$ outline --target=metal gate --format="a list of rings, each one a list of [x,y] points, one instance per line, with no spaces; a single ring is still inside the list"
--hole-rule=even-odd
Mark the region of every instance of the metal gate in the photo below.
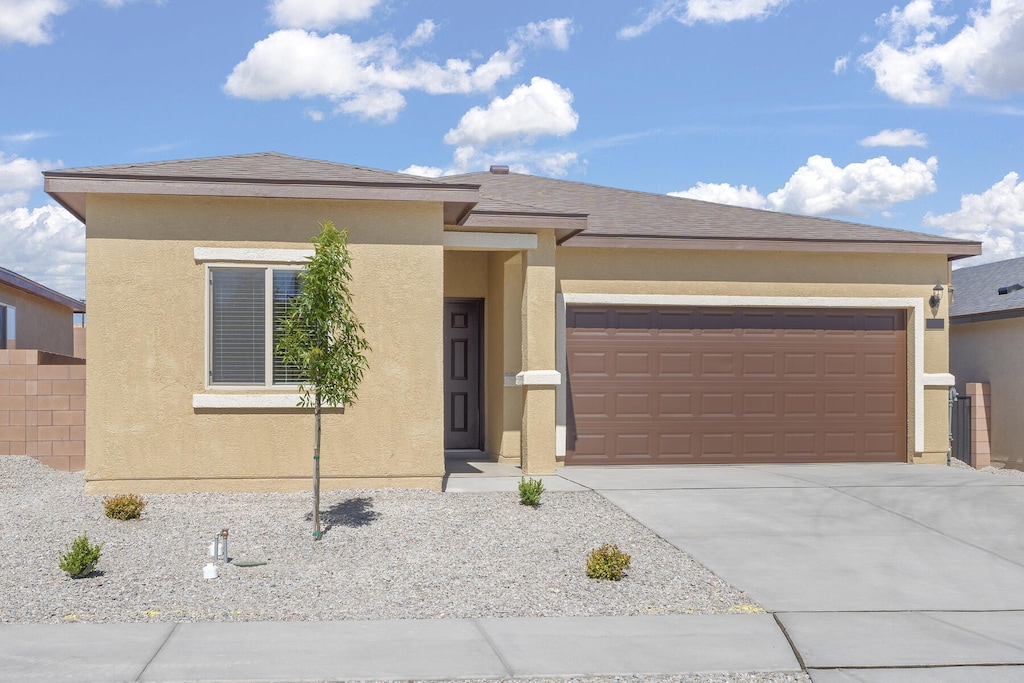
[[[966,463],[971,464],[971,398],[967,396],[958,396],[956,400],[950,403],[951,426],[951,450],[954,457]]]

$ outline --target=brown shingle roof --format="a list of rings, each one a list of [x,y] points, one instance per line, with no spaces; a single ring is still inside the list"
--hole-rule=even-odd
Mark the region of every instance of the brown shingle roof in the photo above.
[[[432,179],[344,164],[296,157],[273,152],[253,154],[77,168],[46,172],[46,177],[76,177],[184,180],[225,180],[229,181],[320,184],[360,184],[434,187],[445,184]]]
[[[976,243],[933,235],[814,217],[745,208],[675,197],[521,174],[497,174],[483,172],[445,178],[450,181],[479,184],[481,199],[473,211],[498,210],[507,201],[534,207],[545,213],[558,212],[588,215],[588,227],[581,235],[568,240],[567,244],[579,243],[587,238],[614,236],[746,240],[824,241],[905,243],[970,246]]]

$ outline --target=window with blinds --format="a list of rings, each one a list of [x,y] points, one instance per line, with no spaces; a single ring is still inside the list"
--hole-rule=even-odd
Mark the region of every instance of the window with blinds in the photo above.
[[[278,323],[284,316],[290,300],[298,294],[299,290],[298,276],[301,271],[293,270],[275,270],[272,275],[273,285],[274,348],[278,340]],[[273,362],[273,384],[300,384],[302,377],[296,366],[284,364],[278,355],[274,353]]]
[[[267,378],[271,377],[271,384],[296,384],[300,379],[295,369],[284,365],[273,353],[274,345],[273,333],[268,340],[268,330],[273,332],[276,320],[282,317],[289,301],[298,291],[297,270],[244,267],[213,267],[209,269],[210,303],[210,383],[221,385],[268,385]]]

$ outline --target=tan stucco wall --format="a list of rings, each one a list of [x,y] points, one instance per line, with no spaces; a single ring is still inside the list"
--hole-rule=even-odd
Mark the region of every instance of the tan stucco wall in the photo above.
[[[74,356],[73,321],[73,312],[65,307],[4,284],[0,283],[0,304],[16,308],[14,325],[16,334],[13,346],[19,349],[35,349],[68,356]]]
[[[927,302],[937,281],[948,285],[948,265],[945,256],[838,253],[703,251],[624,249],[563,248],[558,251],[558,286],[561,293],[635,294],[669,294],[699,296],[920,298],[925,316],[946,316],[946,300],[933,315]],[[908,452],[923,462],[944,462],[949,428],[944,389],[926,389],[924,407],[924,451],[914,453],[915,418],[918,407],[914,405],[914,322],[912,313],[908,318]],[[946,330],[931,330],[924,334],[924,373],[948,373],[948,340]]]
[[[1024,466],[1024,421],[1021,408],[1024,404],[1024,354],[1021,349],[1024,338],[1024,317],[953,325],[950,331],[951,350],[950,367],[956,378],[957,391],[963,396],[966,382],[983,382],[991,384],[991,458],[993,462],[1010,463],[1020,468]]]
[[[351,486],[439,486],[443,472],[442,329],[443,278],[442,213],[440,204],[297,200],[91,195],[88,203],[87,264],[90,339],[87,391],[87,491],[294,490],[309,488],[313,416],[301,410],[193,410],[192,394],[204,393],[206,267],[194,260],[194,247],[307,248],[321,220],[329,219],[350,232],[354,305],[372,348],[357,404],[324,416],[322,472],[324,488]]]

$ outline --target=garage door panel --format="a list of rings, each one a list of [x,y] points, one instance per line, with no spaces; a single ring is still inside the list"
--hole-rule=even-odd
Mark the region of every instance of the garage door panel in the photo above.
[[[647,351],[637,352],[631,351],[629,352],[616,352],[614,356],[613,371],[616,376],[627,378],[631,376],[649,378],[652,376],[652,364],[651,353]]]
[[[724,375],[731,376],[735,376],[735,354],[731,352],[705,352],[700,354],[699,364],[701,376],[704,377],[720,376]]]
[[[897,371],[897,363],[901,361],[895,353],[867,353],[863,354],[864,364],[863,376],[867,377],[877,376],[886,377],[894,375]]]
[[[567,459],[568,464],[640,462],[838,462],[852,460],[906,460],[906,342],[904,311],[838,311],[645,308],[638,310],[572,308],[568,310],[566,338],[570,396]],[[600,324],[631,326],[599,329]],[[591,327],[572,327],[577,320]]]
[[[713,393],[707,392],[700,394],[698,416],[703,418],[714,417],[722,417],[733,418],[737,417],[736,404],[736,395],[733,393]]]
[[[596,376],[606,380],[612,375],[611,366],[609,359],[609,352],[603,351],[573,351],[568,354],[567,362],[572,376],[578,380],[583,380],[590,376]]]
[[[654,373],[659,379],[670,380],[681,377],[690,378],[694,376],[694,354],[687,352],[665,351],[658,351],[655,356],[655,364]]]
[[[632,392],[628,393],[616,393],[614,396],[614,414],[616,418],[636,418],[651,419],[653,415],[651,395],[649,392],[641,392],[635,393]]]
[[[776,397],[776,393],[744,393],[742,396],[742,414],[745,418],[750,417],[777,417],[778,411]]]
[[[693,409],[693,395],[689,392],[659,392],[657,395],[657,407],[655,412],[656,418],[691,418],[694,416]]]
[[[745,456],[752,458],[774,458],[777,454],[776,434],[773,432],[756,432],[743,434],[743,452]]]
[[[899,404],[901,397],[894,393],[880,393],[873,392],[864,394],[865,400],[865,405],[864,412],[869,415],[895,418],[901,413],[901,407]]]
[[[839,377],[852,378],[857,376],[857,365],[856,361],[857,357],[855,353],[826,353],[824,356],[824,371],[827,376],[834,378]]]
[[[824,396],[824,414],[820,417],[831,418],[856,417],[858,413],[858,395],[854,393],[829,393]]]

